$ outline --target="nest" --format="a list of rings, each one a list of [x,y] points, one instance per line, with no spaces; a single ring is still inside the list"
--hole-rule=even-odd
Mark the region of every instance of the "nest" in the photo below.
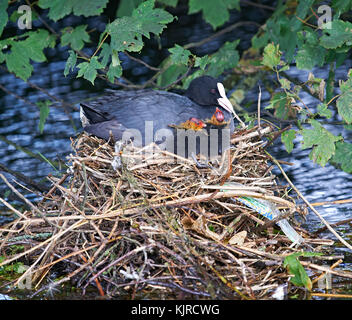
[[[289,196],[286,187],[278,185],[267,155],[263,150],[264,143],[257,128],[238,131],[232,138],[232,147],[221,158],[212,162],[210,167],[198,168],[193,159],[185,159],[163,151],[156,153],[157,146],[151,145],[142,149],[127,145],[119,154],[115,153],[114,145],[95,137],[84,134],[72,141],[73,152],[69,157],[70,171],[60,179],[49,177],[52,187],[39,202],[2,230],[0,236],[6,240],[2,245],[2,255],[8,254],[7,263],[23,259],[30,267],[18,281],[30,273],[32,282],[36,284],[37,292],[47,291],[53,286],[69,281],[85,292],[88,287],[96,286],[101,293],[112,297],[127,297],[169,299],[189,298],[198,299],[269,299],[279,286],[288,283],[289,274],[282,264],[284,257],[298,250],[275,224],[239,202],[235,198],[247,196],[273,201],[293,226],[292,215],[298,209],[293,198]],[[25,244],[23,252],[8,256],[13,243]],[[122,163],[120,168],[114,170],[112,163],[119,155]],[[308,241],[308,233],[295,225],[296,230]],[[239,187],[230,189],[224,187],[224,183],[234,183]],[[262,133],[268,133],[272,128],[262,128]],[[57,278],[55,282],[50,281],[54,273]]]

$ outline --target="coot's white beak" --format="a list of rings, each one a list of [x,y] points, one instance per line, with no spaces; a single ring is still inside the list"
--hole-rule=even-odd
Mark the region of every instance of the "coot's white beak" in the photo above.
[[[227,98],[224,87],[222,83],[218,82],[217,85],[218,90],[221,97],[222,98],[218,98],[217,100],[220,106],[222,107],[227,111],[233,114],[235,114],[235,112],[231,103],[229,99]]]

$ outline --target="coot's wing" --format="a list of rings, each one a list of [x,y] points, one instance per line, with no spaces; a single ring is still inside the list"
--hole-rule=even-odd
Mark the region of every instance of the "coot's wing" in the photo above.
[[[116,140],[121,140],[123,134],[127,128],[125,127],[120,123],[116,120],[107,120],[109,121],[101,122],[85,126],[84,129],[85,131],[98,137],[107,140],[110,138],[110,131]]]

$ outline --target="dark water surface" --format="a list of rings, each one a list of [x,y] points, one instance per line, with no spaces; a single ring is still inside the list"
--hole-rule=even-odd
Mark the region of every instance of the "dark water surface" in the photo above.
[[[49,159],[54,160],[60,159],[65,160],[66,155],[71,152],[70,137],[81,131],[79,111],[69,111],[77,129],[75,132],[68,116],[64,111],[63,107],[58,103],[52,108],[45,125],[44,133],[40,134],[38,129],[39,117],[39,108],[0,90],[0,136],[4,137],[14,143],[35,153],[40,153]],[[300,150],[300,140],[296,138],[294,151],[288,155],[279,141],[269,150],[277,159],[293,162],[292,166],[283,165],[286,172],[301,192],[311,202],[329,201],[352,198],[352,175],[339,170],[328,164],[323,168],[309,160],[308,155],[311,150]],[[97,87],[93,87],[88,81],[77,79],[73,76],[64,77],[63,73],[67,56],[66,50],[59,49],[48,51],[49,64],[35,64],[35,73],[29,80],[33,83],[47,90],[53,95],[66,102],[73,104],[77,110],[80,101],[102,94],[104,83],[96,81]],[[37,181],[45,181],[45,176],[53,172],[53,168],[47,163],[32,157],[1,140],[0,141],[0,163],[11,169],[22,173]],[[194,19],[186,16],[181,18],[167,29],[161,41],[164,46],[171,46],[175,43],[183,44],[203,39],[212,33],[211,27],[203,22],[198,14]],[[24,82],[0,69],[0,84],[10,91],[34,103],[40,100],[49,99],[46,94],[30,87]],[[225,35],[218,39],[199,48],[193,52],[200,55],[213,52],[225,41],[231,41],[241,37],[240,49],[249,48],[251,36],[255,33],[256,28],[247,26]],[[352,217],[352,203],[336,205],[327,205],[316,208],[328,222],[332,223]],[[123,64],[127,74],[136,81],[143,82],[150,74],[148,69],[122,56]],[[150,46],[146,47],[143,51],[145,61],[156,66],[166,54],[165,50],[159,53],[153,41]],[[240,19],[257,21],[258,9],[247,9],[240,14],[236,13],[232,15],[229,24],[233,23]],[[315,230],[322,226],[315,214],[310,211],[305,225],[311,230]],[[352,142],[352,132],[331,126],[325,126],[335,134],[341,133],[346,141]],[[291,68],[288,75],[298,78],[303,82],[308,79],[308,72]],[[350,242],[352,235],[351,225],[343,225],[336,229]],[[348,70],[352,66],[349,62],[337,70],[336,79],[346,79]],[[313,107],[317,104],[311,96],[305,93],[302,97],[305,104]],[[316,77],[327,78],[328,72],[323,69],[312,70]],[[247,100],[252,100],[256,105],[257,89],[247,93]],[[7,220],[6,215],[7,210],[0,209],[0,223]],[[7,189],[4,183],[0,182],[0,194],[3,198]],[[266,105],[265,101],[270,96],[264,92],[262,106]],[[346,249],[340,248],[337,253],[349,254]],[[343,267],[351,268],[352,262],[347,262]],[[334,239],[332,235],[324,232],[324,236]],[[77,24],[87,23],[83,21]],[[262,19],[266,18],[263,13]],[[280,174],[277,169],[275,173]]]

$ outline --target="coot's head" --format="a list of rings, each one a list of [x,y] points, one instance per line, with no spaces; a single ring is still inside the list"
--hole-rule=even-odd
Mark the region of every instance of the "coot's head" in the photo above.
[[[210,76],[202,76],[193,80],[190,84],[185,94],[189,98],[199,105],[209,106],[214,105],[214,106],[219,105],[227,111],[234,114],[234,110],[232,104],[226,96],[225,90],[223,84],[214,78]]]

